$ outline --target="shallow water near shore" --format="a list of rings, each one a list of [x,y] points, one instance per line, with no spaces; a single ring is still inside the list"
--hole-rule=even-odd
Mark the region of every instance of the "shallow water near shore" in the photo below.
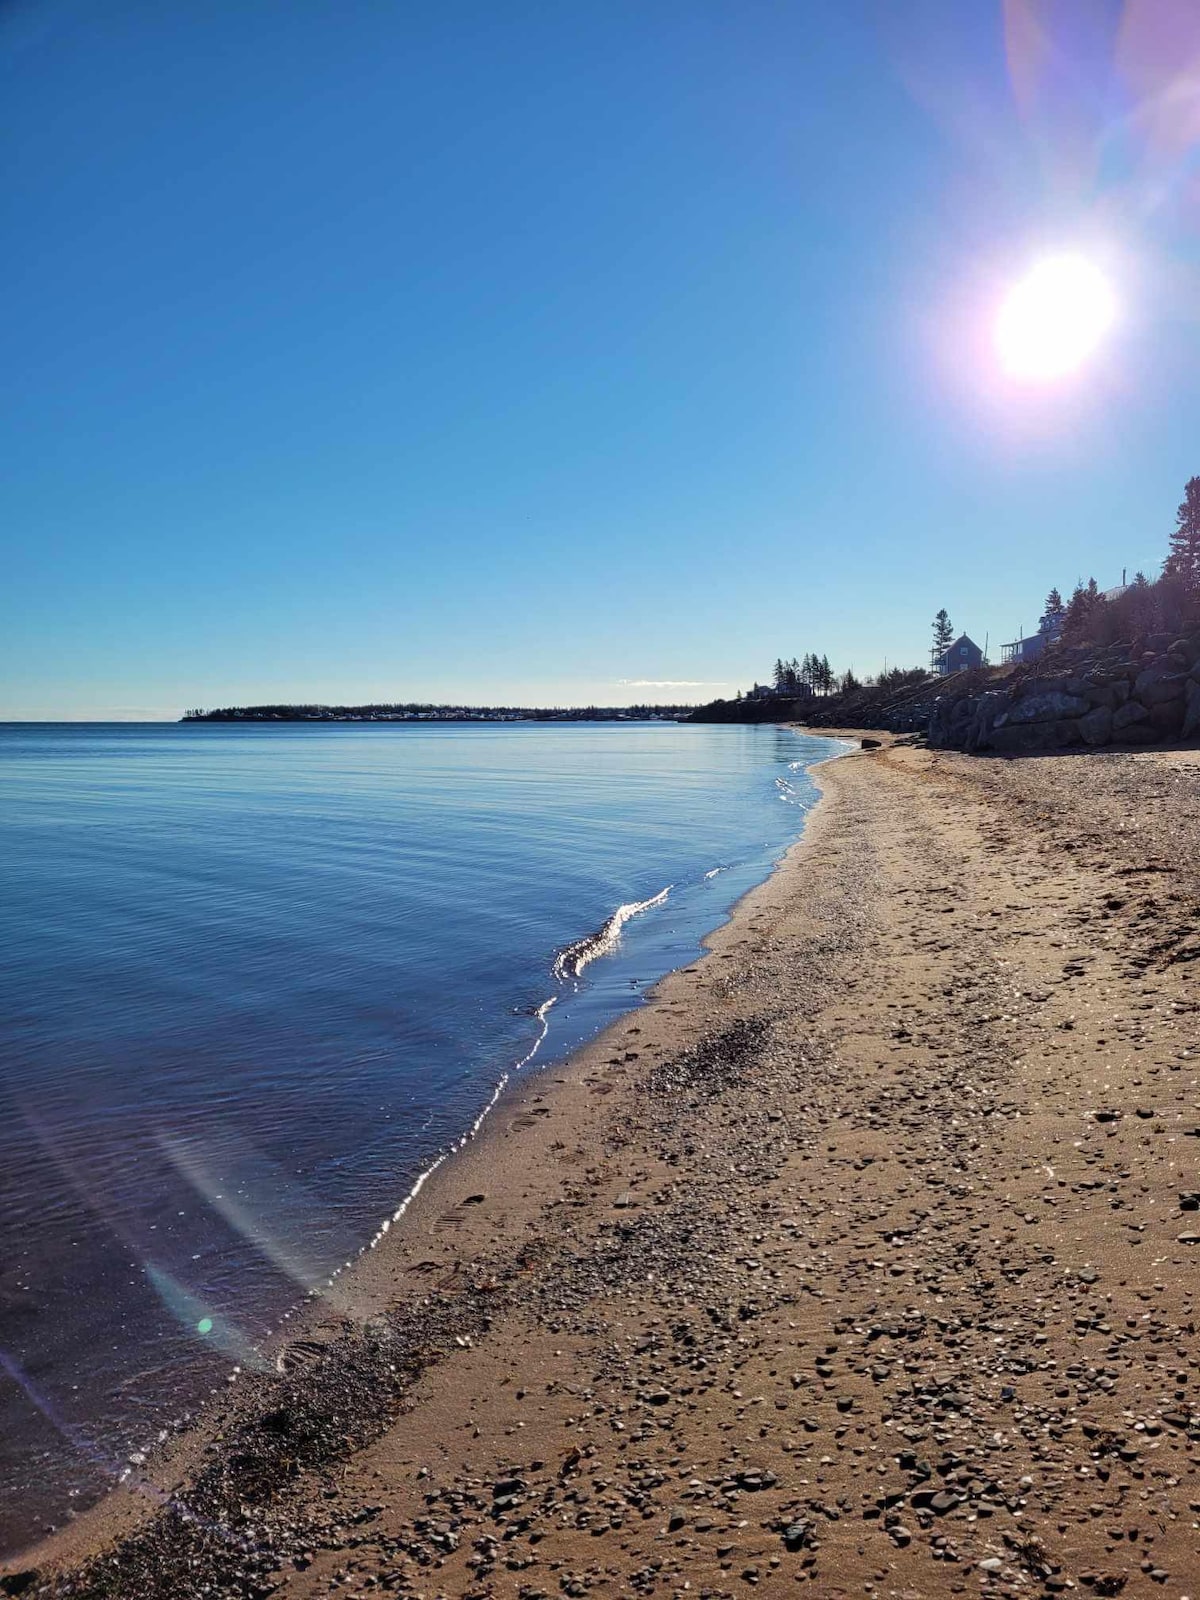
[[[511,1074],[559,1058],[635,1004],[649,983],[698,955],[701,939],[797,836],[817,794],[807,769],[844,746],[775,728],[602,724],[477,726],[13,725],[0,729],[2,905],[0,1195],[0,1549],[14,1550],[110,1485],[131,1457],[238,1364],[251,1368],[283,1311],[364,1247],[434,1158],[455,1145]]]

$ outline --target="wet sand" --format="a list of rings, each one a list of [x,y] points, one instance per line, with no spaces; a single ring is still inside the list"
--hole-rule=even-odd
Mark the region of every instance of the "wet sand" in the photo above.
[[[1195,1595],[1200,1588],[1200,1350],[1194,1307],[1200,1250],[1200,1097],[1194,961],[1200,954],[1200,758],[1195,751],[1112,753],[1005,762],[887,747],[821,768],[825,796],[799,846],[710,941],[710,954],[564,1067],[530,1078],[502,1102],[483,1137],[435,1175],[382,1247],[364,1259],[286,1354],[286,1374],[253,1382],[154,1467],[144,1487],[114,1496],[26,1561],[25,1594],[135,1597],[397,1595],[537,1600],[554,1596],[846,1594]]]

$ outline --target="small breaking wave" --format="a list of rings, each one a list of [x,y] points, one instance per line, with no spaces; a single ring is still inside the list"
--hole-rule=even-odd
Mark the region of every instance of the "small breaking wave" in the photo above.
[[[586,966],[596,959],[611,952],[618,945],[623,926],[635,916],[666,901],[673,885],[669,885],[656,895],[641,902],[633,902],[621,905],[597,932],[573,942],[558,953],[553,964],[553,975],[560,981],[578,978]]]
[[[360,1251],[360,1255],[376,1248],[394,1224],[400,1221],[430,1177],[450,1156],[460,1151],[477,1136],[514,1075],[530,1063],[538,1052],[549,1031],[547,1015],[556,1002],[557,996],[552,996],[537,1006],[534,1011],[540,1030],[529,1051],[500,1077],[490,1098],[464,1133],[447,1149],[442,1151],[418,1177],[395,1211],[383,1221],[376,1233]],[[331,1287],[335,1278],[343,1269],[339,1268],[327,1282],[325,1288]]]

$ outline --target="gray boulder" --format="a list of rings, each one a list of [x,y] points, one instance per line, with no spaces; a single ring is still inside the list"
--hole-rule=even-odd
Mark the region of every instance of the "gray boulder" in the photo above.
[[[1175,738],[1179,736],[1184,715],[1185,708],[1182,700],[1170,700],[1156,703],[1150,706],[1150,724],[1161,737]]]
[[[1144,723],[1148,720],[1149,714],[1145,707],[1139,702],[1135,700],[1129,700],[1114,713],[1112,726],[1114,736],[1122,734],[1132,725]]]
[[[1137,676],[1134,685],[1134,694],[1147,706],[1183,697],[1187,674],[1165,663],[1157,662],[1143,669]]]
[[[994,728],[990,736],[991,748],[1001,754],[1024,755],[1069,747],[1080,743],[1079,722],[1072,720],[1010,724]]]
[[[1148,707],[1165,704],[1176,701],[1182,702],[1185,697],[1189,679],[1186,673],[1174,673],[1163,677],[1145,689],[1139,697]]]
[[[1091,706],[1106,708],[1110,711],[1115,710],[1120,701],[1116,688],[1112,683],[1097,683],[1089,684],[1087,691],[1087,697]]]
[[[1113,713],[1109,707],[1101,705],[1080,719],[1079,732],[1085,744],[1095,747],[1109,743],[1112,737]]]
[[[1028,723],[1052,722],[1084,716],[1091,708],[1090,703],[1084,696],[1069,693],[1061,689],[1046,689],[1038,693],[1024,696],[1011,708],[996,719],[999,726],[1021,725]]]
[[[1007,691],[989,691],[978,698],[974,716],[966,737],[965,747],[968,752],[989,748],[992,729],[997,719],[1010,706],[1011,696]]]
[[[1180,732],[1181,738],[1191,738],[1200,732],[1200,682],[1192,680],[1189,684],[1184,716]]]

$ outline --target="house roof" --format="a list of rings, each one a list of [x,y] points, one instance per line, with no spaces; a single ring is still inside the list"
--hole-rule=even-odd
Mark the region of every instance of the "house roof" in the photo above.
[[[970,637],[964,633],[952,642],[942,653],[943,656],[948,655],[963,645],[967,645],[976,650],[981,649]]]

